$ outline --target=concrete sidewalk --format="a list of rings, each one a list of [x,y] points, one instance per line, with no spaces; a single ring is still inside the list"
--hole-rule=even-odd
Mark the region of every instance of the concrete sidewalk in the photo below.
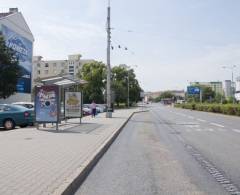
[[[132,109],[128,110],[118,110],[114,112],[112,120],[105,118],[105,113],[99,114],[96,118],[86,117],[82,119],[82,124],[77,124],[79,119],[70,119],[67,124],[61,125],[58,132],[52,128],[40,128],[38,131],[34,128],[26,128],[0,132],[0,194],[8,195],[9,194],[23,195],[30,194],[72,194],[79,184],[97,161],[120,131],[120,130],[128,120],[134,112],[141,111],[138,109]]]

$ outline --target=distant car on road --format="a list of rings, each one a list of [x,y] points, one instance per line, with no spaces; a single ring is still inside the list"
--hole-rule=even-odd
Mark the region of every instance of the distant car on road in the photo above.
[[[82,110],[83,108],[83,115],[87,116],[85,115],[91,115],[91,109],[89,105],[84,104]]]
[[[15,126],[25,127],[34,123],[34,113],[33,109],[29,109],[22,106],[17,105],[5,104],[0,104],[0,126],[5,128],[6,130],[10,130],[15,128]]]
[[[105,108],[104,105],[101,105],[97,104],[96,107],[97,112],[99,113],[103,113]]]
[[[32,102],[15,102],[11,104],[14,105],[18,105],[23,106],[27,108],[32,109],[34,108],[34,103]]]

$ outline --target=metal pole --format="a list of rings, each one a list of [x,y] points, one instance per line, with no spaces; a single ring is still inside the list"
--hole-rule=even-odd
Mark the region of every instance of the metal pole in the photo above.
[[[232,66],[232,76],[231,89],[231,95],[233,99],[233,104],[235,104],[235,100],[234,91],[234,71],[233,73],[235,66],[236,65]]]
[[[107,10],[108,14],[107,19],[107,107],[106,118],[110,118],[112,117],[111,102],[111,72],[110,55],[111,38],[111,34],[110,17],[110,0],[109,3]]]
[[[200,89],[200,103],[202,103],[202,89]]]
[[[129,109],[129,70],[128,73],[128,87],[127,85],[128,89],[128,97],[127,101],[128,107]]]

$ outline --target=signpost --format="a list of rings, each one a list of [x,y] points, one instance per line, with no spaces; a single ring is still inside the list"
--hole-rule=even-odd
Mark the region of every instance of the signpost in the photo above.
[[[195,95],[200,94],[200,90],[201,91],[199,87],[193,86],[188,86],[187,89],[187,93],[190,95]]]
[[[200,87],[194,86],[189,86],[188,85],[187,90],[188,95],[199,95],[200,101],[201,103],[202,101],[202,89],[201,91]]]

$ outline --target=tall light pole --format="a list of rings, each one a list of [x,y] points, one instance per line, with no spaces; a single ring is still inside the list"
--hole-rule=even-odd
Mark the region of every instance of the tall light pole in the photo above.
[[[108,0],[107,15],[107,107],[106,118],[110,118],[112,117],[111,100],[111,72],[110,55],[111,39],[111,25],[110,10],[111,12],[110,4],[110,0]]]
[[[232,80],[231,78],[233,84],[234,77],[233,79],[234,75],[234,71],[233,73],[234,69],[235,68],[238,66],[234,65],[232,66],[222,66],[222,68],[226,69],[230,69],[232,72]]]
[[[128,108],[129,108],[129,70],[127,71],[128,73],[128,84],[127,88],[128,88],[127,90],[128,94],[127,105],[128,103]]]

